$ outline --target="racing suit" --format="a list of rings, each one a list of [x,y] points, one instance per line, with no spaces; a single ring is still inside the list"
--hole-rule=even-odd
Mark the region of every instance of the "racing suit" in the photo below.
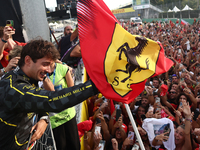
[[[38,87],[38,81],[30,78],[20,69],[16,68],[15,70],[10,72],[6,74],[0,82],[0,150],[23,150],[26,148],[30,134],[31,129],[33,125],[33,114],[35,113],[39,114],[43,114],[47,112],[59,112],[63,110],[73,106],[98,93],[96,86],[94,85],[92,81],[88,81],[83,84],[81,84],[71,87],[67,88],[57,91],[47,91]]]

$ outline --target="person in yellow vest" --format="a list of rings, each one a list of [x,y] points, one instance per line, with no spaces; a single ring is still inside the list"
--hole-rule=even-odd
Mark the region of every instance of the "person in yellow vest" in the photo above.
[[[80,144],[77,126],[76,117],[76,112],[74,107],[72,107],[58,113],[49,113],[51,125],[52,127],[55,140],[57,149],[60,150],[64,150],[68,149],[72,150],[80,150]],[[53,70],[52,74],[47,74],[47,77],[50,79],[54,86],[54,89],[58,91],[64,88],[70,87],[74,86],[74,82],[72,78],[71,74],[67,65],[59,63],[54,63],[53,67],[52,65],[52,70]]]

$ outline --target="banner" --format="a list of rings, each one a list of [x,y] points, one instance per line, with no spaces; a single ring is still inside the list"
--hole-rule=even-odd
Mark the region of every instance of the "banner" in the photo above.
[[[173,63],[171,60],[167,59],[164,55],[164,51],[161,44],[146,38],[135,35],[132,35],[124,29],[123,29],[105,3],[101,0],[79,0],[77,7],[78,25],[81,50],[83,61],[87,71],[90,77],[97,87],[102,94],[107,98],[125,103],[129,103],[135,99],[144,89],[146,79],[153,76],[163,73],[169,70]]]
[[[125,13],[130,12],[134,12],[136,11],[132,9],[134,8],[123,8],[125,9],[120,9],[112,10],[112,13],[115,14]]]

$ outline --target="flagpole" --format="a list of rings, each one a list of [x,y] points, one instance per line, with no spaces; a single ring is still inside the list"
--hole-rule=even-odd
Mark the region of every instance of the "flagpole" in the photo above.
[[[134,120],[132,114],[130,110],[130,108],[128,104],[125,104],[125,107],[127,112],[132,125],[136,135],[137,139],[139,142],[139,143],[141,150],[145,150],[144,146],[139,133]]]

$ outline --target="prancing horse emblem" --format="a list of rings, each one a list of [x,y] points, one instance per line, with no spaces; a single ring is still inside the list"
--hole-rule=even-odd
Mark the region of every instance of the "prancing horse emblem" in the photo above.
[[[140,56],[144,48],[147,46],[148,42],[146,38],[142,37],[135,37],[135,39],[139,42],[137,46],[133,48],[130,48],[128,44],[129,43],[125,43],[120,47],[118,48],[117,52],[119,52],[119,60],[121,60],[121,56],[123,51],[124,53],[127,58],[126,70],[118,69],[115,71],[118,72],[120,71],[125,73],[128,74],[130,75],[122,80],[120,81],[123,83],[125,82],[130,78],[133,71],[140,72],[141,70],[145,70],[149,69],[149,61],[148,57],[145,61],[147,67],[145,68],[141,68],[136,59],[136,55],[137,57],[141,57]]]

